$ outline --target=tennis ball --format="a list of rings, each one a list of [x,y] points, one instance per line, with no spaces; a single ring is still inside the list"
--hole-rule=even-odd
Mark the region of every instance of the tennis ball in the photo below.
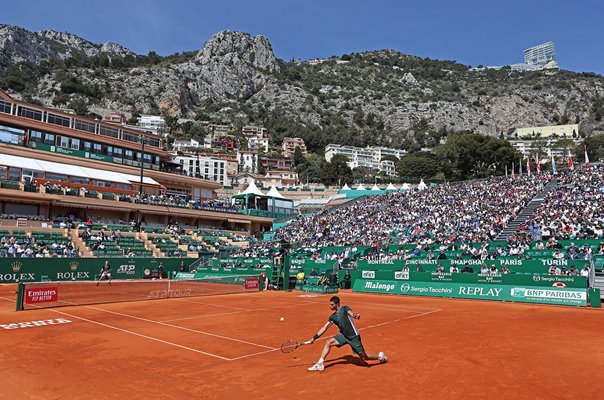
[[[284,321],[286,319],[284,317],[280,317],[280,321]]]

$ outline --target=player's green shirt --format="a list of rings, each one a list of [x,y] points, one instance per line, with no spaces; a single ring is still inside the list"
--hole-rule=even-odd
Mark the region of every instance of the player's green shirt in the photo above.
[[[351,309],[347,306],[341,306],[338,311],[334,313],[330,316],[329,321],[335,324],[339,329],[341,334],[342,334],[347,338],[352,338],[359,335],[358,331],[355,326],[352,318],[348,313]]]

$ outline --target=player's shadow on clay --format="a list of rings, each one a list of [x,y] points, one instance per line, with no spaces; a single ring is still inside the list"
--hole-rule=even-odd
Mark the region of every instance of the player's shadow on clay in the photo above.
[[[325,363],[325,369],[327,369],[338,365],[347,364],[352,364],[357,366],[369,368],[380,364],[370,364],[366,362],[358,357],[351,355],[347,355],[333,360],[330,364]]]

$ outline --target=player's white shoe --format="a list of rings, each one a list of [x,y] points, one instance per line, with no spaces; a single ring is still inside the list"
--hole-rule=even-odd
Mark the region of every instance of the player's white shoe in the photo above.
[[[319,363],[317,363],[307,369],[310,371],[323,371],[324,369],[324,365]]]
[[[379,352],[378,355],[378,359],[380,362],[381,363],[386,363],[388,362],[388,358],[387,357],[384,353],[385,352]]]

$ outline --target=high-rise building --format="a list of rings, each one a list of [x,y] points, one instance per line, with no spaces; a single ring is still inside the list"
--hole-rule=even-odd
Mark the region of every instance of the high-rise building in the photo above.
[[[549,41],[547,42],[524,50],[524,60],[526,64],[533,65],[544,65],[553,60],[555,56],[555,45],[553,41]]]
[[[219,183],[223,185],[227,184],[227,161],[221,159],[217,157],[212,157],[196,155],[179,155],[174,158],[174,161],[182,166],[182,170],[186,172],[190,176],[200,178]]]

